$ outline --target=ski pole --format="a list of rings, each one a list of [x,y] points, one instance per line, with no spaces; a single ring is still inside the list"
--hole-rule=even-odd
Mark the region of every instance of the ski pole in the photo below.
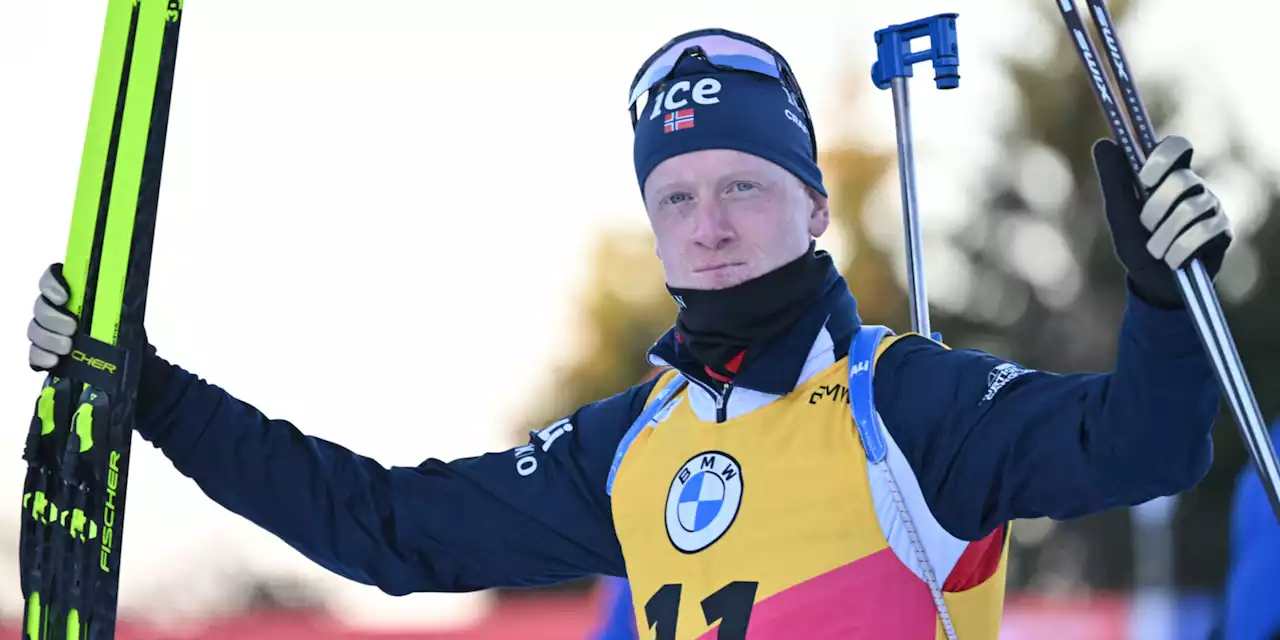
[[[1196,259],[1174,272],[1188,310],[1192,315],[1199,337],[1211,361],[1220,386],[1227,398],[1276,516],[1280,521],[1280,464],[1224,315],[1212,281],[1200,260]],[[1101,48],[1113,77],[1107,78],[1098,62],[1098,50],[1075,9],[1075,0],[1057,0],[1064,23],[1082,61],[1091,77],[1095,95],[1106,116],[1114,139],[1125,151],[1134,174],[1139,173],[1146,158],[1156,146],[1156,136],[1144,105],[1126,62],[1120,42],[1104,0],[1086,0],[1107,46]],[[1122,97],[1122,106],[1117,103],[1117,96]],[[1112,81],[1119,90],[1113,92]]]
[[[953,89],[959,85],[958,58],[955,23],[956,13],[945,13],[903,24],[890,26],[875,32],[878,58],[871,68],[872,81],[878,89],[890,89],[893,97],[904,225],[912,328],[917,333],[940,340],[940,336],[931,332],[927,293],[923,270],[923,253],[918,208],[910,112],[909,85],[907,79],[912,76],[912,65],[925,61],[932,61],[935,73],[935,83],[938,89]],[[923,37],[929,38],[929,49],[917,52],[911,52],[911,41]]]

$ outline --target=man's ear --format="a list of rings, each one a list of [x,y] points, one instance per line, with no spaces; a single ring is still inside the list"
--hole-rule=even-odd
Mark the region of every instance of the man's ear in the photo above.
[[[808,193],[812,206],[809,218],[809,231],[811,236],[817,238],[824,234],[830,225],[830,218],[829,201],[828,197],[823,195],[810,187]]]

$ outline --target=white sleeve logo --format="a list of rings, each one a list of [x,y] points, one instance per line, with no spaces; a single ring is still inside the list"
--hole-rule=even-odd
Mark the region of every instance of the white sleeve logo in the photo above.
[[[534,437],[541,441],[540,447],[535,443],[524,445],[514,449],[517,472],[522,476],[529,476],[537,470],[537,459],[531,455],[539,448],[544,452],[548,451],[555,440],[565,434],[573,431],[573,426],[568,418],[562,418],[541,430],[534,432]]]
[[[988,375],[988,388],[980,403],[990,401],[1002,388],[1015,379],[1033,371],[1012,363],[1002,363],[991,370]]]
[[[542,430],[536,432],[536,435],[543,443],[540,448],[544,451],[548,451],[553,442],[566,433],[573,431],[573,427],[568,418],[562,418]]]

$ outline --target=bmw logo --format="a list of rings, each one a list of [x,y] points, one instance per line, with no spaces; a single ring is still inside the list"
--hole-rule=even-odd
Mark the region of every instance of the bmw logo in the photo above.
[[[683,553],[696,553],[708,547],[722,537],[735,520],[742,500],[743,483],[741,467],[732,456],[717,450],[697,454],[688,460],[677,473],[669,489],[666,506],[666,527],[670,542]]]

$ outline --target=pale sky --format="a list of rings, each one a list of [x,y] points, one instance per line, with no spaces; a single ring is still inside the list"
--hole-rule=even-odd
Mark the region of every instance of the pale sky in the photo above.
[[[981,171],[1001,160],[989,134],[1011,112],[992,55],[1016,49],[1043,56],[1043,34],[1028,31],[1027,2],[964,3],[717,0],[645,9],[584,1],[448,3],[391,0],[370,4],[321,0],[305,4],[196,0],[185,4],[148,309],[148,333],[161,354],[274,416],[389,465],[413,465],[428,457],[450,459],[508,447],[510,428],[540,388],[558,351],[572,347],[575,304],[593,234],[608,226],[645,227],[633,171],[625,95],[637,65],[668,38],[690,29],[717,25],[761,37],[788,57],[814,110],[819,137],[854,136],[893,147],[892,103],[869,83],[875,29],[957,8],[962,81],[958,91],[933,91],[931,68],[920,67],[912,87],[922,211],[928,221],[931,192],[963,197]],[[27,369],[25,332],[40,271],[63,258],[106,2],[9,4],[0,31],[0,215],[0,421],[10,425],[10,437],[0,439],[0,474],[15,508],[0,512],[4,544],[16,544],[22,441],[41,377]],[[335,610],[354,621],[463,620],[484,610],[482,596],[414,596],[396,599],[336,577],[209,500],[148,444],[135,438],[122,587],[124,609],[194,613],[217,605],[219,576],[252,570],[311,578],[329,590]],[[1271,5],[1222,0],[1211,10],[1185,0],[1163,0],[1135,27],[1120,31],[1137,78],[1174,74],[1201,87],[1182,95],[1199,109],[1179,132],[1212,149],[1215,120],[1230,118],[1252,126],[1265,161],[1280,167],[1280,136],[1267,92]],[[863,76],[867,99],[854,110],[839,109],[839,75],[850,68]],[[0,615],[18,612],[17,567],[0,565]],[[1247,209],[1248,189],[1226,188],[1221,198]],[[893,199],[886,220],[900,216]]]

